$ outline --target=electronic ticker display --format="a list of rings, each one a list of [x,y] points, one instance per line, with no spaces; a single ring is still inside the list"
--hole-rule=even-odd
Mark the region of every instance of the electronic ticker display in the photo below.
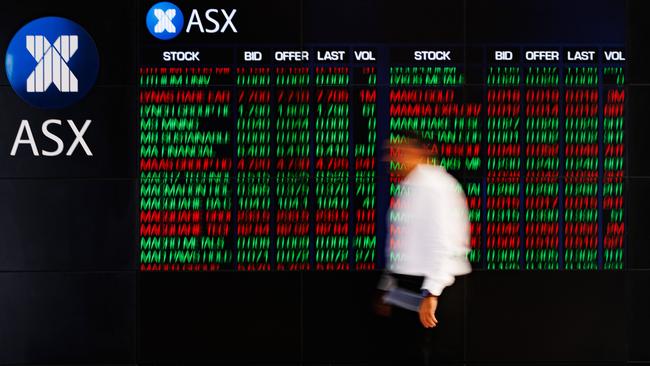
[[[139,76],[140,267],[141,271],[361,271],[382,269],[388,259],[393,218],[388,209],[398,206],[400,187],[395,162],[382,163],[384,142],[402,140],[406,131],[416,130],[433,142],[441,164],[460,181],[467,198],[471,235],[469,259],[476,268],[495,270],[579,270],[622,269],[624,261],[625,51],[622,44],[524,43],[514,44],[374,43],[237,43],[238,28],[254,25],[237,21],[238,9],[217,9],[226,18],[213,33],[228,32],[228,41],[206,41],[207,24],[196,39],[187,33],[165,42],[151,36],[157,31],[188,33],[200,27],[201,15],[188,8],[184,27],[163,13],[167,23],[142,35]]]

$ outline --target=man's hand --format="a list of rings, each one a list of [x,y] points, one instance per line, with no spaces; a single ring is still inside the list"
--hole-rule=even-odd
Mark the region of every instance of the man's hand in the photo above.
[[[432,328],[437,326],[438,321],[435,316],[435,312],[437,307],[438,300],[437,296],[428,296],[423,299],[420,305],[419,312],[420,321],[425,328]]]
[[[386,291],[377,290],[373,298],[373,309],[376,315],[387,317],[391,315],[391,311],[392,309],[391,305],[384,302],[383,297]]]

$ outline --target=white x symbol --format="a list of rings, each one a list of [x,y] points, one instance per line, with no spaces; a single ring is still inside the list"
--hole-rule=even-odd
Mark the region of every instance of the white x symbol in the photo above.
[[[67,63],[78,49],[78,35],[62,35],[57,38],[55,42],[51,45],[47,39],[42,35],[26,35],[26,48],[38,63],[27,78],[26,85],[27,92],[45,92],[52,83],[62,92],[78,92],[78,81],[76,77],[68,67]]]
[[[172,33],[176,33],[176,26],[172,23],[172,19],[176,16],[176,9],[168,9],[164,12],[162,9],[156,8],[154,10],[154,14],[158,21],[154,28],[154,33],[161,33],[165,31]]]

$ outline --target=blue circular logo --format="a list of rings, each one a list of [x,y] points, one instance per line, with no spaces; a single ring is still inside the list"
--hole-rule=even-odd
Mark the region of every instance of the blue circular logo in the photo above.
[[[95,43],[88,33],[77,23],[61,17],[44,17],[29,22],[16,33],[9,44],[6,54],[5,63],[7,77],[14,91],[24,100],[34,106],[48,109],[65,107],[79,101],[90,91],[96,80],[99,64],[99,57]]]
[[[156,38],[163,40],[168,40],[176,37],[183,30],[184,18],[182,12],[177,6],[169,2],[159,2],[151,7],[146,16],[146,24],[149,31]]]

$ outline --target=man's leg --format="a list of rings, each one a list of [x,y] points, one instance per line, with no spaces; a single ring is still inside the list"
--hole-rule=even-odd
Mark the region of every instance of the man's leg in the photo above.
[[[393,319],[395,324],[396,332],[394,349],[397,357],[394,361],[394,365],[418,365],[416,366],[426,365],[430,356],[431,349],[427,341],[432,330],[424,328],[420,322],[418,313],[412,311],[401,309],[395,309]]]

